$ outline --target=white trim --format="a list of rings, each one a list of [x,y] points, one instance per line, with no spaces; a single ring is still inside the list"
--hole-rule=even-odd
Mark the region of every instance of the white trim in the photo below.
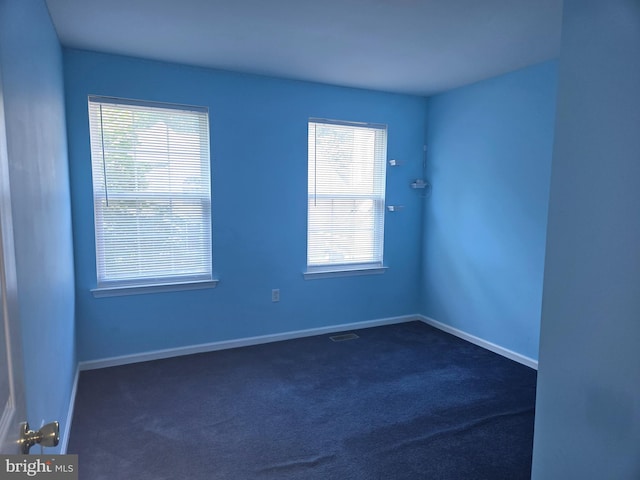
[[[364,122],[344,121],[345,120],[330,119],[315,117],[310,117],[308,121],[311,123],[317,123],[333,125],[337,125],[358,127],[362,127],[376,129],[382,129],[387,130],[388,126],[385,124],[380,124]]]
[[[212,280],[177,283],[145,285],[129,285],[114,287],[101,287],[90,290],[95,298],[144,294],[166,292],[204,289],[215,288],[219,282],[218,278]]]
[[[78,371],[90,370],[187,355],[248,346],[324,334],[339,332],[414,321],[421,321],[438,329],[529,367],[538,370],[538,361],[473,335],[420,314],[403,315],[372,320],[272,334],[235,339],[167,349],[79,362]],[[71,403],[67,423],[67,429],[70,428],[70,422],[73,410],[73,405]],[[74,400],[78,379],[76,374],[73,393]],[[69,434],[65,430],[65,437]]]
[[[389,268],[385,266],[363,266],[355,268],[341,268],[341,266],[335,266],[333,267],[310,267],[307,271],[303,272],[303,275],[306,280],[322,278],[332,278],[346,276],[354,276],[363,275],[382,274]]]
[[[77,391],[79,378],[80,369],[78,365],[75,374],[72,389],[70,397],[69,406],[63,432],[60,438],[60,454],[66,454],[68,446],[71,426],[74,410]]]
[[[80,371],[97,369],[180,356],[248,346],[292,339],[338,332],[422,320],[421,316],[413,314],[344,324],[273,334],[236,339],[168,349],[159,350],[141,353],[80,362],[78,366]]]
[[[6,438],[8,431],[12,426],[12,422],[15,415],[16,410],[13,404],[13,398],[11,394],[10,394],[7,399],[6,405],[2,411],[2,415],[0,419],[0,439]]]
[[[419,319],[425,323],[441,330],[465,340],[512,360],[534,369],[538,370],[538,361],[478,337],[430,318],[423,315],[418,315]]]
[[[198,112],[209,113],[209,108],[206,106],[200,106],[174,103],[149,101],[125,98],[95,95],[88,95],[88,101],[91,102],[107,104],[132,106],[158,108],[163,108]]]

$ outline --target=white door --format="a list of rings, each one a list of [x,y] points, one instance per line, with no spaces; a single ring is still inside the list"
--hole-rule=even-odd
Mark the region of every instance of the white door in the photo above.
[[[14,250],[9,181],[2,81],[2,72],[0,68],[0,301],[1,305],[0,316],[0,453],[11,454],[20,452],[19,444],[20,424],[26,419],[22,358],[22,348],[17,303],[17,285]]]

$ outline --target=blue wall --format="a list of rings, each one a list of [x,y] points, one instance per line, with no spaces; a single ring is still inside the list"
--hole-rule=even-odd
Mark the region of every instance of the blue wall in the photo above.
[[[561,58],[559,70],[558,115],[552,171],[543,300],[533,466],[533,478],[542,480],[566,478],[635,480],[640,478],[640,82],[640,2],[628,0],[565,0]]]
[[[547,62],[435,96],[428,100],[427,176],[434,188],[425,205],[422,299],[422,311],[426,316],[533,359],[537,360],[551,157],[552,153],[557,66],[556,62]]]
[[[59,420],[64,431],[76,367],[74,327],[74,280],[68,171],[65,123],[62,53],[45,4],[42,0],[0,1],[0,61],[3,79],[7,141],[12,199],[18,287],[19,313],[22,327],[28,419],[32,426],[39,427],[42,421]]]
[[[97,359],[140,352],[410,314],[418,312],[421,198],[408,184],[420,174],[425,130],[425,100],[420,98],[204,69],[75,50],[64,51],[76,268],[77,322],[79,360]],[[212,166],[214,271],[221,281],[216,289],[94,299],[89,290],[95,287],[95,254],[87,96],[91,94],[208,106],[210,110]],[[303,280],[306,264],[307,123],[309,116],[388,124],[388,157],[402,159],[405,165],[387,169],[387,203],[405,205],[401,212],[386,214],[385,262],[389,269],[381,275]],[[271,303],[271,288],[281,288],[281,302]]]

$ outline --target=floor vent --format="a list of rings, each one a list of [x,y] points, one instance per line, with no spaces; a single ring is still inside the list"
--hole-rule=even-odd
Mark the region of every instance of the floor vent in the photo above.
[[[328,337],[334,342],[338,342],[356,339],[360,337],[359,336],[353,333],[347,333],[349,334],[344,334],[332,336]]]

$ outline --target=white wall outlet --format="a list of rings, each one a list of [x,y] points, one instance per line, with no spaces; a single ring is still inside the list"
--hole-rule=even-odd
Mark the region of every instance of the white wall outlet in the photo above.
[[[272,302],[279,302],[280,300],[280,290],[278,289],[272,289]]]

